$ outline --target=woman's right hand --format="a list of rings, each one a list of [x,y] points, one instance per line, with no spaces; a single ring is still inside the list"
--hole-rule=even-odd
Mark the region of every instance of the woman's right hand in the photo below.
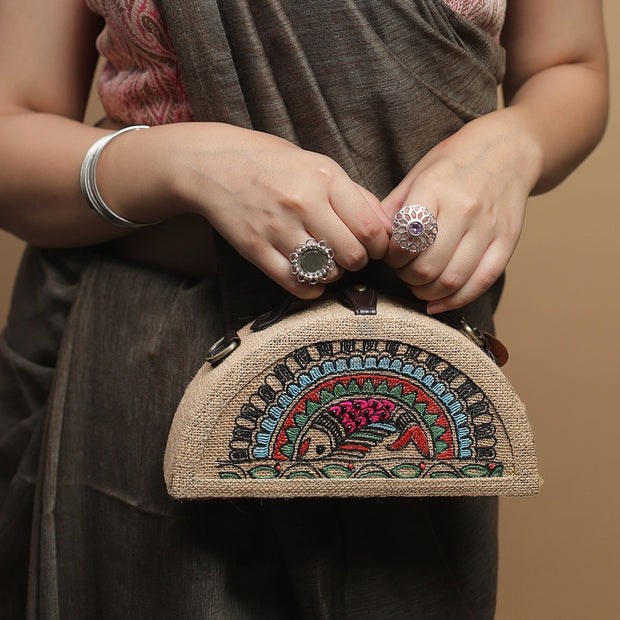
[[[201,214],[242,255],[288,291],[301,298],[312,298],[321,295],[325,286],[302,283],[291,273],[288,255],[309,238],[325,239],[335,253],[336,269],[329,275],[328,282],[337,279],[343,272],[360,270],[371,259],[382,259],[388,250],[390,224],[378,199],[353,181],[338,164],[326,156],[307,151],[273,135],[217,123],[182,123],[152,128],[148,131],[127,133],[109,143],[100,160],[98,172],[99,187],[111,208],[131,219],[147,221],[190,212]]]

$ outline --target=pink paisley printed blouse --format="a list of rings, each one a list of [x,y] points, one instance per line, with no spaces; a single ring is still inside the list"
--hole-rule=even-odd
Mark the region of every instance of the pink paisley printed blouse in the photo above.
[[[98,50],[106,60],[98,85],[100,99],[109,117],[129,124],[143,124],[154,125],[193,120],[189,102],[175,52],[168,32],[157,7],[153,0],[84,0],[90,9],[104,18],[105,26],[97,41]],[[503,24],[507,0],[438,0],[443,2],[497,39]]]

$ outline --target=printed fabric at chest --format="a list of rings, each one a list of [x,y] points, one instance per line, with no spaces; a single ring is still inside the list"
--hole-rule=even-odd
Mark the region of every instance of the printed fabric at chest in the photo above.
[[[154,125],[188,121],[192,121],[193,117],[182,76],[172,42],[155,0],[84,0],[90,9],[104,18],[105,26],[97,41],[98,50],[106,60],[98,85],[100,99],[109,117],[128,124],[145,124]],[[455,11],[497,39],[502,28],[507,0],[441,0]]]

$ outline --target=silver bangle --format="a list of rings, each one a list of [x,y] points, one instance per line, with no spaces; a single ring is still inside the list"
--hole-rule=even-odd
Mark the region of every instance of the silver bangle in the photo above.
[[[114,212],[106,203],[100,193],[96,179],[96,169],[99,158],[105,146],[117,136],[129,131],[150,128],[146,125],[138,125],[136,126],[129,126],[99,139],[91,146],[83,160],[80,172],[80,183],[83,196],[91,208],[97,215],[110,224],[123,228],[131,229],[149,226],[158,222],[148,223],[134,222]]]

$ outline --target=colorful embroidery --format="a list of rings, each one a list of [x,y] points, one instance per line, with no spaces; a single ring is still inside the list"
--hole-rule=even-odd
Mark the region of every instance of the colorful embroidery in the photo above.
[[[220,463],[220,478],[338,478],[496,477],[504,475],[505,467],[496,456],[496,415],[493,407],[478,386],[448,362],[417,347],[392,341],[346,340],[301,347],[274,365],[265,376],[254,379],[252,393],[237,413],[226,461]]]

